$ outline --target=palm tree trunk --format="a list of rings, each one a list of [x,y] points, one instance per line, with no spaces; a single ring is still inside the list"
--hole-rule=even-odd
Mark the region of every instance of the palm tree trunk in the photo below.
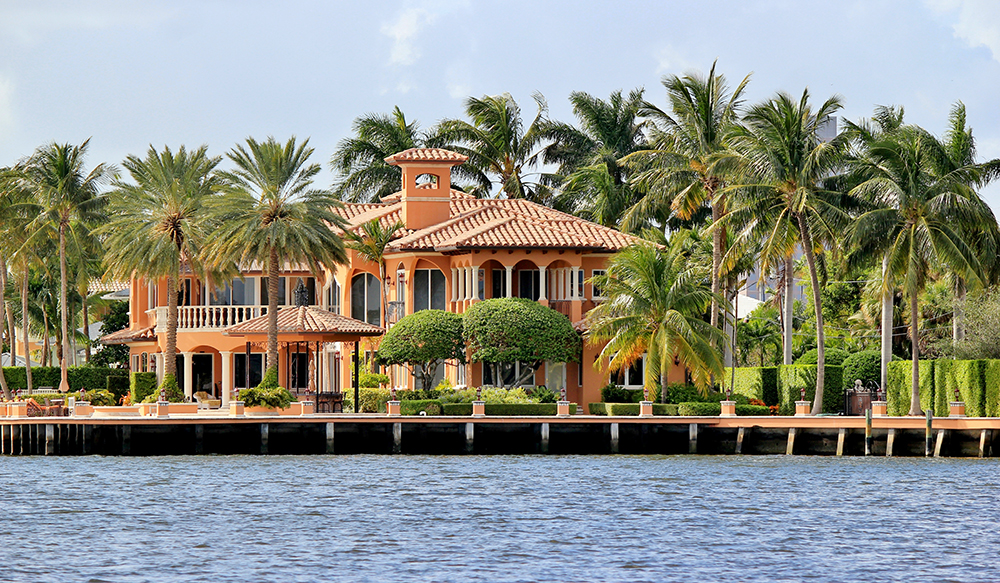
[[[178,303],[177,284],[179,277],[178,273],[171,273],[167,278],[167,320],[166,341],[164,351],[164,378],[169,375],[177,378],[176,356],[177,352]]]
[[[953,317],[953,343],[957,343],[965,339],[965,302],[967,293],[967,289],[964,278],[956,276],[956,299]]]
[[[83,290],[82,299],[82,306],[83,328],[85,339],[85,363],[89,365],[92,353],[91,348],[91,343],[89,333],[89,317],[88,304],[89,286],[85,285]]]
[[[27,266],[25,269],[22,282],[21,296],[22,310],[22,330],[23,352],[25,360],[26,385],[27,393],[31,394],[33,388],[28,334],[28,290],[29,292],[28,281],[29,274]]]
[[[808,264],[813,293],[813,300],[815,313],[817,334],[817,376],[814,400],[811,415],[822,414],[825,379],[825,339],[821,295],[810,233],[804,215],[798,213],[797,218],[802,239],[802,245]]]
[[[911,352],[912,368],[911,405],[908,415],[915,416],[923,415],[920,405],[919,384],[919,317],[917,292],[912,291],[910,301]]]
[[[883,284],[883,290],[881,316],[881,359],[880,386],[883,391],[887,390],[888,378],[887,368],[892,356],[893,320],[894,307],[893,309],[893,294],[891,289],[886,284],[886,280],[888,276],[889,255],[887,253],[883,258],[882,266]]]
[[[721,283],[719,274],[721,267],[723,239],[723,234],[721,228],[716,228],[712,234],[712,263],[711,284],[712,300],[711,305],[710,322],[713,327],[718,328],[719,324],[719,303],[717,299],[720,293]],[[723,217],[722,207],[713,200],[712,209],[712,215],[713,225],[718,225],[718,221]],[[713,193],[708,192],[710,200]]]
[[[65,224],[60,224],[59,233],[60,275],[60,303],[61,331],[62,335],[60,361],[60,377],[59,392],[65,393],[69,391],[67,358],[69,349],[67,293],[67,264],[66,253]]]
[[[266,369],[273,368],[277,369],[279,356],[277,333],[278,299],[279,287],[279,261],[277,249],[271,249],[268,268],[268,315],[267,350],[267,356]]]
[[[382,315],[382,324],[384,329],[388,330],[388,313],[387,302],[388,292],[387,287],[388,287],[386,263],[381,259],[379,262],[379,266],[381,282],[380,289],[381,287]]]
[[[8,320],[6,316],[7,310],[5,295],[5,290],[7,282],[7,269],[5,260],[2,254],[0,254],[0,323]],[[3,396],[5,400],[11,400],[11,394],[2,367],[0,367],[0,389],[2,389]],[[14,341],[12,335],[8,337],[8,346],[14,347]],[[14,366],[13,355],[13,347],[10,349],[11,361],[11,366]],[[10,332],[14,329],[11,327]]]
[[[790,256],[785,259],[783,284],[783,312],[784,316],[783,345],[783,364],[788,365],[792,365],[793,317],[793,279],[792,275],[793,269],[793,257]]]

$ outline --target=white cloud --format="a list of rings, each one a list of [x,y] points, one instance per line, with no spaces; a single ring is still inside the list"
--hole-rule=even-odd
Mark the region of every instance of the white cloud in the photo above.
[[[656,53],[655,57],[657,64],[656,74],[660,75],[668,73],[675,74],[680,74],[687,70],[692,68],[692,64],[680,51],[669,45],[660,48]]]
[[[382,24],[380,32],[392,39],[393,43],[390,53],[390,63],[394,65],[413,65],[420,56],[420,51],[415,41],[421,30],[434,21],[436,16],[421,8],[409,8],[400,13],[394,22]]]
[[[951,23],[955,36],[965,41],[972,47],[987,47],[991,52],[994,59],[1000,63],[1000,3],[995,0],[925,0],[927,6],[940,13],[954,14],[955,19]]]

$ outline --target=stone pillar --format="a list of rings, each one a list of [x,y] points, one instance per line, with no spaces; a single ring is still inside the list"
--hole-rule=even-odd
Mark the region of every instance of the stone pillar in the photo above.
[[[539,287],[539,301],[547,301],[546,294],[546,266],[540,266],[538,267],[540,279],[539,277],[540,284]]]
[[[471,266],[465,268],[466,282],[466,293],[464,298],[467,302],[471,302],[474,293],[473,290],[474,285],[473,274],[473,269]]]
[[[513,297],[513,266],[505,266],[506,274],[506,297]]]
[[[185,397],[189,398],[193,398],[193,352],[182,352],[183,362],[183,373],[184,377],[183,382],[183,389]]]
[[[452,276],[451,281],[452,295],[451,300],[453,303],[458,301],[458,268],[451,268]]]
[[[231,351],[222,351],[220,353],[222,360],[221,372],[222,376],[221,381],[221,407],[226,410],[229,406],[233,386],[232,370],[233,366],[233,359]]]

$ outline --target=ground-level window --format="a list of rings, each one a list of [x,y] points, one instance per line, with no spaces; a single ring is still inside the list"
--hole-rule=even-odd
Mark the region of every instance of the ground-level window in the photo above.
[[[443,272],[437,269],[417,269],[414,273],[413,283],[414,303],[413,312],[428,309],[445,310],[446,301],[446,280]]]
[[[518,297],[525,298],[537,301],[539,299],[540,283],[540,272],[537,270],[520,270],[518,273],[518,286],[519,292]]]
[[[351,317],[377,326],[381,324],[381,314],[379,280],[375,275],[364,273],[353,276],[351,284]]]
[[[237,388],[247,388],[247,355],[244,353],[238,353],[233,355],[234,361],[234,386]],[[250,353],[249,381],[249,387],[256,387],[262,381],[263,373],[263,354],[259,353]]]
[[[491,282],[492,284],[492,293],[491,298],[499,298],[506,297],[506,271],[499,269],[493,269]]]
[[[623,367],[618,371],[611,373],[610,382],[623,387],[633,389],[643,388],[644,384],[644,364],[645,356],[637,360],[629,366]]]
[[[499,364],[499,379],[494,378],[493,365],[486,363],[482,363],[483,375],[483,386],[492,386],[511,385],[531,366],[526,362],[518,362],[514,363],[503,363]],[[523,382],[520,386],[530,387],[535,386],[535,380],[532,374],[524,384]]]

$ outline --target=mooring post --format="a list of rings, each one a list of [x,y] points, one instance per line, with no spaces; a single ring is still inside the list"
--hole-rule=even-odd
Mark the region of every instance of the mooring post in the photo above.
[[[23,448],[22,428],[20,424],[12,426],[11,451],[12,455],[21,455],[24,453]]]
[[[979,450],[978,454],[979,458],[984,458],[986,453],[985,449],[987,436],[987,429],[983,429],[981,432],[979,446]]]
[[[896,435],[896,429],[889,429],[888,431],[886,449],[886,457],[893,457],[894,442]]]
[[[540,435],[541,433],[540,447],[541,453],[546,454],[549,452],[549,443],[550,427],[549,423],[542,423],[540,426]]]
[[[870,408],[866,410],[865,441],[865,456],[868,456],[872,455],[873,447],[872,420],[872,411]]]
[[[0,433],[0,454],[8,454],[11,448],[10,441],[10,425],[4,424]]]
[[[264,455],[268,455],[269,445],[269,424],[263,422],[260,427],[260,454]]]
[[[789,430],[786,447],[786,455],[793,455],[794,449],[794,443],[797,431],[795,427],[791,427]]]
[[[842,456],[844,449],[846,434],[846,428],[841,427],[838,431],[838,438],[837,445],[836,456]]]
[[[91,436],[92,437],[92,425],[84,425],[83,428],[82,451],[84,455],[89,455],[92,450]]]
[[[933,413],[929,408],[926,412],[925,444],[925,457],[929,457],[932,455],[933,441],[933,434],[932,430],[933,420]]]
[[[742,449],[743,443],[745,436],[745,427],[739,427],[738,430],[735,449],[735,454],[742,454]]]
[[[197,455],[203,454],[204,450],[203,442],[204,436],[204,425],[200,424],[196,424],[194,429],[195,435],[194,453]]]
[[[55,426],[52,424],[45,424],[45,436],[44,455],[55,455],[55,439],[56,435]]]
[[[611,444],[610,442],[611,453],[619,453],[619,423],[610,423],[610,436]]]
[[[122,455],[130,455],[131,451],[131,447],[130,443],[131,439],[131,425],[122,425],[122,447],[121,451]]]
[[[401,428],[402,424],[399,422],[393,423],[392,431],[393,433],[393,442],[392,453],[397,454],[401,453],[401,446],[402,432]]]
[[[326,426],[326,454],[334,454],[335,452],[334,444],[335,444],[334,438],[335,436],[335,426],[333,422],[329,422],[325,424]]]
[[[467,422],[465,425],[465,452],[469,454],[474,453],[474,430],[475,424],[471,422]]]
[[[943,443],[946,433],[946,429],[939,429],[937,433],[937,437],[934,449],[934,457],[940,457],[942,447]]]

